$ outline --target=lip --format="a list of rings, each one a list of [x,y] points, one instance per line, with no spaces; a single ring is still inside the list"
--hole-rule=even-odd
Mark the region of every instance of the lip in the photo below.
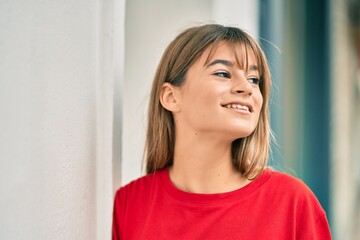
[[[249,110],[250,113],[253,113],[254,110],[252,105],[250,103],[244,102],[235,101],[233,102],[228,102],[220,105],[225,108],[227,107],[225,106],[232,104],[246,106]],[[235,110],[239,110],[244,111],[240,109],[230,108]]]

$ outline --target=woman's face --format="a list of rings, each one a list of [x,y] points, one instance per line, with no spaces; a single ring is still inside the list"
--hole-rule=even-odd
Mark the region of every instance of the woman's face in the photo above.
[[[260,77],[256,60],[252,51],[248,49],[248,69],[241,69],[238,65],[234,54],[231,48],[224,43],[220,43],[211,58],[207,61],[211,49],[207,49],[202,55],[189,69],[186,75],[184,83],[179,88],[179,110],[174,116],[176,123],[180,128],[180,132],[183,126],[191,131],[196,135],[211,136],[221,136],[230,141],[250,135],[254,130],[257,125],[263,101],[262,95],[260,91],[259,82]],[[245,56],[244,52],[240,52],[239,56]],[[240,47],[238,51],[244,51]]]

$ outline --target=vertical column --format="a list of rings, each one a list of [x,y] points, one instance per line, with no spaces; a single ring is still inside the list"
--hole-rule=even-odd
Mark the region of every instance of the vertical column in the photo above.
[[[356,43],[353,38],[355,31],[360,31],[360,26],[356,24],[356,20],[353,14],[359,11],[359,2],[353,1],[330,0],[330,9],[331,29],[330,33],[331,49],[330,67],[331,79],[331,141],[331,187],[332,227],[334,239],[359,239],[360,235],[360,231],[359,227],[360,221],[360,160],[359,142],[360,138],[360,102],[359,81],[360,77],[359,70],[356,69],[358,61],[356,54]]]
[[[303,117],[305,126],[304,133],[304,149],[305,153],[303,161],[305,170],[303,173],[303,178],[314,192],[317,196],[323,207],[330,216],[329,198],[330,194],[329,184],[330,164],[330,101],[329,44],[329,7],[329,0],[323,0],[315,1],[307,0],[306,5],[306,16],[305,27],[306,31],[305,40],[305,60],[304,97],[303,95],[305,110],[304,108]]]
[[[284,108],[283,103],[284,93],[282,72],[284,63],[281,54],[284,49],[283,39],[284,33],[284,17],[283,0],[267,1],[269,0],[260,0],[260,13],[259,17],[260,21],[260,43],[266,55],[268,60],[272,78],[272,89],[270,101],[271,125],[275,138],[271,143],[270,165],[275,168],[282,168],[283,158],[282,149],[284,141],[283,140],[283,114]]]
[[[97,48],[98,64],[98,68],[96,86],[96,181],[97,239],[111,239],[112,212],[114,195],[114,191],[120,186],[121,170],[121,151],[122,147],[121,143],[122,131],[122,84],[124,73],[124,43],[125,21],[125,0],[116,1],[112,0],[99,1],[98,38],[99,43]]]

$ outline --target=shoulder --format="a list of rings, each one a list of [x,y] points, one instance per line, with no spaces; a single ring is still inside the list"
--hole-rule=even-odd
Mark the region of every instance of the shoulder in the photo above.
[[[270,170],[269,184],[270,194],[277,195],[276,202],[291,211],[296,220],[299,224],[297,228],[297,236],[301,239],[331,239],[330,231],[325,212],[315,195],[312,191],[302,180],[291,175],[271,170]]]
[[[273,170],[266,170],[270,176],[268,180],[267,189],[268,187],[269,194],[276,196],[283,201],[287,201],[292,204],[293,207],[304,210],[308,210],[312,215],[313,213],[315,218],[325,214],[325,212],[317,198],[310,188],[300,179],[291,175]]]
[[[125,198],[134,197],[144,197],[154,191],[154,189],[159,187],[160,177],[164,174],[166,174],[166,170],[160,170],[156,172],[151,174],[148,174],[130,182],[123,186],[118,189],[116,193],[116,198],[121,198],[119,199],[125,200]]]
[[[152,194],[156,194],[158,188],[159,190],[160,175],[164,174],[164,170],[163,170],[139,178],[123,186],[116,191],[114,202],[113,215],[113,234],[116,234],[117,236],[121,236],[122,232],[126,230],[126,222],[133,217],[138,218],[145,218],[146,210],[149,209],[150,199]],[[131,221],[137,221],[132,219]]]
[[[270,177],[269,178],[269,184],[281,191],[284,191],[289,193],[298,194],[308,194],[312,195],[313,194],[309,187],[300,179],[291,175],[281,172],[270,169],[266,169],[265,171],[267,171]]]

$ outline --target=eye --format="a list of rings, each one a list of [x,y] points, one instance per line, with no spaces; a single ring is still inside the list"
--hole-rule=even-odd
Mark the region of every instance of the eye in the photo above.
[[[214,75],[225,78],[231,78],[231,74],[225,71],[219,71],[221,72],[216,72],[212,75]]]
[[[248,78],[248,80],[251,84],[258,85],[260,84],[260,79],[256,78]]]

